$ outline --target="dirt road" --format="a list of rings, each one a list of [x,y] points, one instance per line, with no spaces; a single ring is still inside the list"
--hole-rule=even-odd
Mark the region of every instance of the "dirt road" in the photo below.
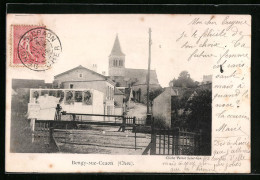
[[[140,103],[136,103],[132,102],[133,104],[134,105],[130,108],[128,114],[127,112],[127,116],[134,116],[139,119],[144,119],[146,118],[146,114],[147,108],[146,110],[146,105]]]

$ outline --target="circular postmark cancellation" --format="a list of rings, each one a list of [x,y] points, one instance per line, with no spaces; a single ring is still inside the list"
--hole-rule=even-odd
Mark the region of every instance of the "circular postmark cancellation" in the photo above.
[[[60,40],[56,34],[52,31],[44,27],[39,27],[31,29],[24,34],[19,41],[17,50],[18,56],[23,65],[32,70],[37,71],[44,71],[51,68],[52,64],[54,64],[57,60],[62,50],[62,48]]]

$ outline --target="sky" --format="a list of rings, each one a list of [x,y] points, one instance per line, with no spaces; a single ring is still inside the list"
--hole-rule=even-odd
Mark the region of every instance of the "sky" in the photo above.
[[[178,78],[179,73],[184,70],[188,71],[193,79],[197,81],[202,81],[202,76],[212,74],[212,62],[200,60],[196,61],[187,61],[188,55],[186,51],[180,48],[180,45],[176,41],[182,32],[190,29],[187,25],[191,20],[191,15],[157,15],[153,14],[121,15],[117,14],[111,15],[106,14],[102,15],[88,14],[83,15],[33,15],[19,16],[13,15],[9,17],[13,23],[26,24],[43,24],[56,33],[60,39],[62,46],[62,52],[57,62],[52,65],[52,69],[41,72],[33,72],[26,68],[20,70],[24,74],[23,78],[38,79],[43,79],[47,82],[52,82],[54,76],[65,71],[73,68],[79,65],[89,68],[91,68],[93,64],[97,64],[97,70],[100,74],[104,70],[108,76],[108,57],[111,51],[116,35],[118,35],[122,50],[126,56],[126,60],[125,64],[126,68],[147,69],[148,65],[148,42],[149,38],[148,29],[152,28],[151,68],[156,70],[159,82],[162,87],[167,87],[169,83],[174,77]],[[13,75],[19,78],[17,73]]]

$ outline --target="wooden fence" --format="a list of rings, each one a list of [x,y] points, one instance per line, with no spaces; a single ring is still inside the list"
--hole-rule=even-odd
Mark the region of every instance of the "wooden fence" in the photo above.
[[[123,120],[123,123],[128,124],[144,125],[145,125],[145,121],[146,123],[145,119],[138,118],[134,117],[131,117],[125,116]]]
[[[33,132],[32,141],[40,137],[49,140],[49,143],[52,143],[53,141],[52,133],[53,129],[77,129],[79,125],[92,125],[111,126],[119,126],[118,132],[119,131],[123,130],[121,131],[130,130],[125,128],[129,127],[131,131],[132,130],[135,130],[133,129],[137,127],[136,126],[145,124],[145,120],[141,119],[137,119],[136,117],[132,117],[113,115],[91,114],[89,114],[65,113],[67,114],[60,114],[59,116],[55,116],[54,120],[38,120],[32,119],[31,122],[32,130]],[[100,116],[118,118],[118,119],[114,121],[95,121],[93,120],[89,121],[86,117],[89,116]],[[63,121],[63,119],[66,115],[67,119]]]
[[[202,133],[200,132],[192,132],[187,129],[174,128],[162,129],[157,129],[152,127],[151,134],[151,141],[143,153],[143,155],[148,154],[149,149],[151,155],[199,155],[202,141]]]
[[[122,125],[122,123],[118,123],[96,122],[73,121],[60,121],[54,120],[56,121],[44,120],[36,120],[35,123],[35,128],[33,132],[32,133],[33,137],[32,137],[34,142],[35,141],[43,140],[45,144],[48,144],[48,146],[52,146],[59,150],[59,148],[56,141],[54,137],[54,131],[62,128],[65,134],[63,138],[65,143],[66,143],[67,131],[68,133],[70,129],[75,129],[76,126],[80,124],[100,125],[102,126],[106,125],[107,126],[118,126]],[[130,127],[134,128],[138,125],[131,123],[134,123],[133,118],[124,118],[126,123],[126,121],[130,124],[125,124],[124,127]],[[132,147],[127,146],[123,147],[123,146],[119,148],[129,148],[140,149],[140,147],[137,147],[137,133],[135,132],[133,137],[134,139],[134,146]],[[77,145],[77,142],[69,142],[72,143],[76,143]],[[113,146],[114,148],[118,146]],[[122,130],[125,131],[125,129]],[[88,130],[85,131],[88,132]]]
[[[186,129],[172,128],[174,129],[155,129],[153,130],[151,138],[153,142],[155,142],[151,150],[151,154],[160,155],[195,155],[199,154],[200,150],[201,138],[201,133],[199,132],[191,132]]]

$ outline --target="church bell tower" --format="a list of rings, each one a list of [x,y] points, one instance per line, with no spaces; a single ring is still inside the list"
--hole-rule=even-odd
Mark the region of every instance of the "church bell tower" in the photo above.
[[[115,39],[113,47],[111,52],[109,56],[109,76],[124,76],[125,74],[125,54],[122,52],[119,40],[118,35],[116,35],[116,39]]]

